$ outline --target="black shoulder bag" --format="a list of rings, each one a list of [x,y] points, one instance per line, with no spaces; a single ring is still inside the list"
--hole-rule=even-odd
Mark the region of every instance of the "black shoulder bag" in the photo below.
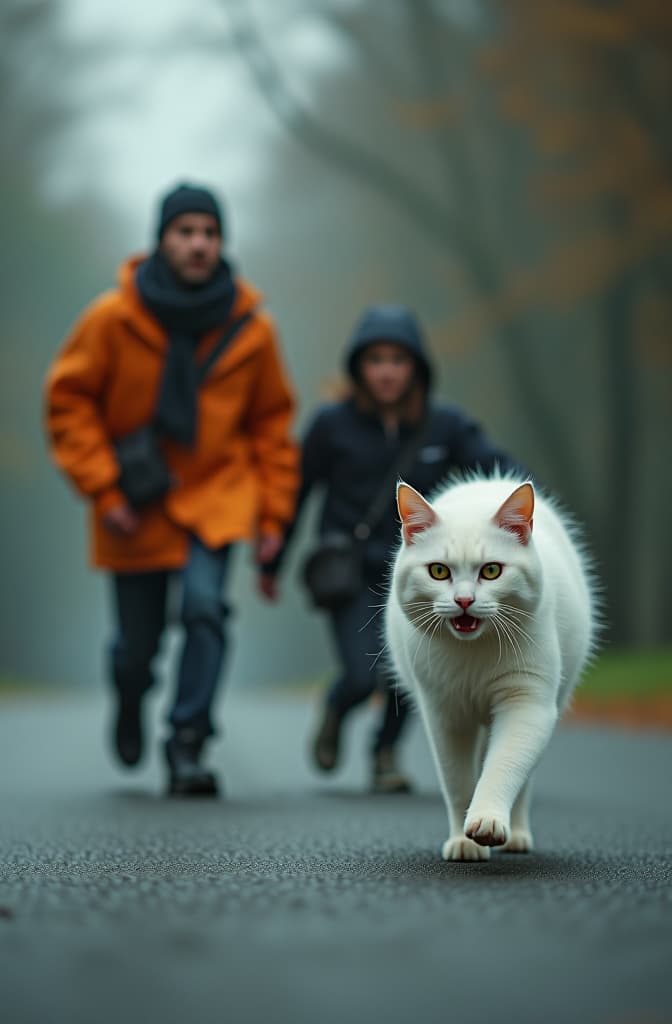
[[[115,450],[120,469],[119,486],[130,504],[135,508],[139,508],[164,496],[175,484],[162,452],[160,431],[155,422],[151,421],[115,442]],[[248,313],[232,324],[216,343],[198,369],[198,381],[200,385],[233,338],[253,314]]]
[[[392,490],[400,476],[404,476],[412,466],[426,432],[426,418],[414,434],[406,442],[365,514],[350,533],[329,533],[324,535],[316,546],[307,556],[302,566],[302,577],[314,607],[324,610],[333,611],[345,606],[357,596],[365,586],[363,567],[364,545],[389,508]]]

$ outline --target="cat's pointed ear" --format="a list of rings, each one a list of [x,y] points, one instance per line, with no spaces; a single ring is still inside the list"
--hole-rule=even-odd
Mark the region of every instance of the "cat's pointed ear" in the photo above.
[[[515,534],[521,543],[525,545],[529,542],[533,526],[534,500],[534,490],[530,482],[526,482],[517,488],[502,505],[495,515],[494,520],[499,527]]]
[[[405,544],[411,543],[416,535],[426,530],[437,522],[438,517],[431,505],[412,487],[400,481],[397,486],[397,501],[399,513],[402,523],[402,531]]]

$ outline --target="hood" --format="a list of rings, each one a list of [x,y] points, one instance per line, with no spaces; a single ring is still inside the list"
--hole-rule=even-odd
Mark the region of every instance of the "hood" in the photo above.
[[[432,366],[426,348],[424,335],[415,314],[409,308],[399,305],[376,305],[366,309],[356,326],[346,352],[345,361],[346,369],[353,380],[357,380],[357,360],[362,351],[370,345],[379,342],[391,342],[400,345],[415,358],[420,376],[426,391],[430,388],[432,381]]]

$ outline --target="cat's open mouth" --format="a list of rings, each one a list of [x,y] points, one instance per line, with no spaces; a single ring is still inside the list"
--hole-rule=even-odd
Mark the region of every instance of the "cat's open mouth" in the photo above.
[[[480,624],[481,620],[466,613],[464,613],[459,616],[451,619],[451,624],[456,631],[460,633],[471,633],[475,632]]]

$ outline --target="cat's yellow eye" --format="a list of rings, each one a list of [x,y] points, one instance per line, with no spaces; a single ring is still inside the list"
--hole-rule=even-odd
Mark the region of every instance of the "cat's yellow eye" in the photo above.
[[[429,574],[433,579],[441,581],[446,580],[450,578],[450,569],[444,563],[431,563],[428,567]]]
[[[481,568],[480,573],[480,578],[491,581],[496,579],[502,574],[502,566],[498,563],[488,563]]]

